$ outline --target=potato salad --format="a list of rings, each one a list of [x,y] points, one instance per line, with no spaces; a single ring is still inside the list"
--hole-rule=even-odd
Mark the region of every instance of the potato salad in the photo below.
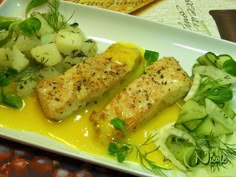
[[[33,8],[46,2],[42,1],[32,1],[28,6],[26,10],[26,18],[23,19],[11,17],[0,17],[0,103],[12,107],[19,109],[23,107],[23,102],[22,97],[33,95],[38,81],[43,79],[52,77],[62,73],[73,66],[85,60],[89,57],[94,56],[97,52],[97,43],[91,39],[86,38],[85,34],[81,30],[77,23],[69,24],[67,19],[59,13],[59,1],[48,1],[49,10],[47,13],[33,12],[29,14]]]

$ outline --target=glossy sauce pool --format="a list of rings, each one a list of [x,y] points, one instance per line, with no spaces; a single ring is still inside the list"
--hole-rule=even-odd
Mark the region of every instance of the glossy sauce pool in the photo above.
[[[84,152],[97,155],[104,156],[111,158],[107,151],[107,147],[101,144],[96,139],[94,128],[91,122],[89,122],[89,116],[92,110],[96,110],[102,107],[106,101],[102,100],[98,101],[97,104],[92,104],[81,110],[77,112],[60,122],[55,122],[50,120],[45,117],[41,109],[37,100],[36,96],[25,99],[25,107],[21,110],[17,110],[10,108],[0,106],[0,126],[17,130],[22,131],[26,131],[35,132],[42,135],[58,140],[60,142]],[[139,144],[143,143],[150,134],[155,128],[159,128],[169,123],[174,121],[177,117],[179,112],[179,107],[176,105],[174,105],[161,112],[158,116],[154,118],[137,129],[137,131],[128,137],[128,142],[134,144]],[[150,158],[160,165],[165,167],[169,167],[172,165],[168,162],[164,162],[161,153],[157,151],[152,154]],[[134,155],[131,155],[127,160],[134,162],[138,162]],[[150,149],[155,148],[154,144]]]

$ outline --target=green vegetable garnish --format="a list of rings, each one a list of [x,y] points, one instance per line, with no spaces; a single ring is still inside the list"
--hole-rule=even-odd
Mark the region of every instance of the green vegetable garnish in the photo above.
[[[142,166],[149,171],[157,175],[158,175],[166,177],[168,176],[161,170],[167,170],[155,164],[156,163],[152,161],[147,157],[152,153],[158,150],[159,148],[159,147],[147,152],[142,150],[143,147],[147,146],[156,142],[156,134],[151,134],[144,143],[143,143],[139,145],[135,145],[126,143],[122,143],[114,142],[114,141],[109,144],[108,152],[112,155],[117,157],[117,161],[121,163],[124,162],[128,155],[132,153],[136,153],[137,154],[137,158],[139,159]]]
[[[209,137],[195,137],[197,145],[196,144],[197,147],[195,152],[196,156],[196,162],[206,165],[210,166],[210,167],[213,172],[222,168],[226,167],[226,165],[230,165],[232,161],[232,160],[236,158],[236,145],[234,144],[229,144],[224,142],[217,137],[215,137],[211,135],[207,136]]]
[[[11,24],[17,20],[18,20],[18,18],[10,17],[8,17],[0,16],[0,31],[3,30],[8,30]]]
[[[16,77],[18,73],[18,71],[16,69],[9,67],[6,72],[6,75],[9,77]]]
[[[206,91],[206,97],[210,99],[216,103],[223,103],[229,101],[233,98],[233,93],[231,88],[224,86],[220,86],[216,87],[213,87]]]
[[[73,15],[68,19],[66,21],[64,17],[59,11],[59,9],[60,1],[58,0],[52,0],[48,2],[49,7],[50,11],[46,14],[45,14],[44,18],[46,19],[48,23],[55,31],[60,31],[58,30],[63,29],[67,27],[68,25],[68,23],[67,23],[69,20]]]
[[[142,152],[141,148],[145,146],[149,145],[155,142],[156,140],[156,134],[151,134],[144,143],[140,145],[136,145],[125,143],[120,143],[113,141],[109,144],[108,150],[109,154],[110,154],[117,157],[117,161],[121,163],[124,162],[128,155],[135,151],[137,155],[137,158],[139,158],[141,165],[146,169],[158,175],[165,176],[166,176],[161,170],[161,169],[165,169],[156,165],[154,161],[149,160],[147,156],[153,152],[158,150],[160,148],[159,147],[152,150],[148,152]],[[125,121],[118,117],[111,120],[111,124],[118,130],[119,130],[126,136],[127,136],[127,132],[125,128]]]
[[[3,98],[2,102],[7,105],[11,107],[19,109],[23,107],[23,100],[14,92],[9,92],[11,93],[7,93],[3,94]]]
[[[20,23],[18,27],[20,33],[26,36],[31,36],[35,34],[39,31],[41,27],[41,23],[40,20],[34,17],[31,17],[27,19]]]
[[[158,60],[159,56],[159,53],[154,51],[149,50],[145,50],[144,57],[146,59],[148,63],[147,65],[151,65],[153,63]]]
[[[0,40],[0,47],[2,47],[8,42],[12,39],[13,33],[18,24],[17,20],[16,22],[11,23],[9,26],[8,31],[8,35],[4,38]],[[0,18],[2,18],[1,16]]]
[[[200,163],[210,167],[212,171],[214,171],[231,164],[232,160],[236,159],[236,144],[228,144],[220,139],[221,136],[228,136],[236,131],[236,125],[234,120],[236,114],[231,106],[231,102],[233,98],[233,93],[232,84],[236,83],[236,79],[235,75],[236,71],[236,63],[231,56],[225,54],[216,56],[213,52],[208,52],[197,59],[197,63],[193,66],[193,85],[185,99],[185,103],[174,126],[178,129],[180,129],[193,137],[195,143],[190,144],[185,141],[173,141],[174,139],[169,136],[169,140],[167,146],[174,156],[184,165],[191,168]],[[183,155],[184,151],[189,151],[190,153]]]
[[[233,60],[229,60],[225,61],[223,65],[222,70],[234,76],[236,76],[236,62]]]
[[[16,76],[18,72],[14,69],[13,68],[9,68],[4,72],[0,72],[0,104],[4,104],[11,107],[19,109],[22,108],[23,104],[23,100],[17,95],[16,91],[9,80]]]
[[[9,82],[5,73],[1,72],[0,75],[0,87],[3,87],[9,85]]]
[[[117,157],[117,161],[120,163],[124,162],[125,160],[128,155],[128,154],[132,153],[129,151],[131,151],[131,147],[125,144],[121,145],[120,145],[115,142],[111,142],[109,145],[108,152],[112,155]]]
[[[120,118],[117,117],[117,118],[112,119],[110,123],[115,127],[113,128],[117,128],[116,129],[121,131],[126,137],[127,133],[125,126],[125,121]]]
[[[41,28],[41,24],[40,20],[32,16],[23,20],[17,19],[19,18],[3,17],[1,15],[0,20],[0,31],[3,30],[8,31],[8,35],[4,38],[0,40],[0,47],[3,47],[7,42],[11,40],[13,35],[15,31],[18,32],[18,31],[22,34],[26,36],[31,36],[38,32]],[[30,11],[34,8],[43,5],[43,4],[48,3],[49,9],[48,13],[42,14],[47,21],[50,26],[56,31],[58,31],[63,28],[67,27],[67,23],[70,18],[67,20],[65,20],[63,15],[59,13],[59,7],[60,1],[58,0],[50,0],[52,1],[46,0],[32,0],[28,5],[26,9],[26,17]]]
[[[197,60],[198,61],[200,65],[214,66],[220,69],[221,69],[227,73],[231,74],[232,76],[236,76],[236,62],[231,56],[227,54],[223,54],[219,55],[218,56],[211,52],[207,52],[207,53],[199,57]]]
[[[12,68],[8,68],[6,71],[0,72],[0,87],[4,87],[10,84],[9,80],[8,78],[12,77],[16,77],[17,73],[18,74],[17,70],[16,70]]]

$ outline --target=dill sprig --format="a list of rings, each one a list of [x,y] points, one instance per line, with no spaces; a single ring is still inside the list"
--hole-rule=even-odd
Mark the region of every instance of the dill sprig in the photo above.
[[[204,137],[195,137],[197,146],[196,151],[196,160],[202,164],[209,166],[212,172],[217,171],[218,171],[222,168],[224,168],[232,163],[232,161],[236,159],[236,144],[228,144],[218,138],[220,137],[215,137],[212,135]]]
[[[27,68],[23,70],[23,71],[18,74],[15,81],[18,83],[25,82],[27,78],[28,81],[38,81],[38,79],[36,75],[35,75],[38,70],[38,68],[34,67],[27,67]]]
[[[126,143],[121,143],[113,141],[109,144],[109,149],[108,147],[109,154],[110,154],[117,157],[117,161],[121,163],[125,161],[126,157],[133,152],[136,153],[136,157],[139,159],[141,166],[145,168],[147,170],[157,175],[159,175],[165,177],[166,177],[166,174],[161,170],[167,170],[164,168],[159,166],[153,161],[148,158],[148,154],[149,155],[159,149],[159,147],[157,147],[149,151],[143,151],[142,148],[151,144],[155,143],[157,134],[150,134],[144,143],[137,145]]]
[[[58,0],[52,0],[48,2],[49,11],[46,15],[45,13],[45,18],[50,26],[57,32],[58,31],[61,29],[63,29],[67,27],[68,26],[68,22],[69,20],[72,16],[67,20],[65,18],[59,11],[60,1]]]

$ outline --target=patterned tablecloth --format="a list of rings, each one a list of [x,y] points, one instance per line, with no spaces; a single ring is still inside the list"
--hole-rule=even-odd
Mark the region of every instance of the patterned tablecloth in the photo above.
[[[106,8],[132,14],[148,20],[169,25],[203,34],[236,42],[236,0],[157,0],[156,1],[150,0],[128,0],[124,1],[120,0],[113,1],[105,0],[107,1],[97,0],[77,0],[76,3],[97,6],[101,8]],[[130,175],[86,163],[73,159],[55,154],[50,153],[37,149],[3,139],[0,138],[0,177],[50,177],[90,177],[95,176],[99,177],[114,176],[118,177],[121,176],[132,176]],[[4,0],[0,0],[1,3]]]
[[[101,167],[70,158],[55,154],[51,153],[28,146],[24,145],[4,139],[0,138],[0,177],[114,177],[122,177],[124,176],[129,177],[133,176]]]

